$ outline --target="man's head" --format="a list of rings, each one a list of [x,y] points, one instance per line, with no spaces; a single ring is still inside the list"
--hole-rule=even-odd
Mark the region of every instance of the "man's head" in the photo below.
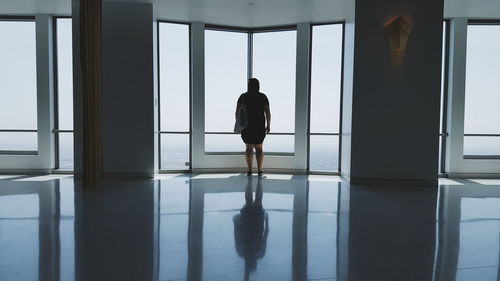
[[[258,80],[259,79],[254,78],[250,78],[249,80],[248,78],[248,92],[259,92],[260,84]]]

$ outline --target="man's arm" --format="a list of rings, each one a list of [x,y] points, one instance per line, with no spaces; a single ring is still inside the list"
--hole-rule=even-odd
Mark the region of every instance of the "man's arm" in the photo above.
[[[235,119],[237,120],[238,115],[240,108],[240,104],[241,103],[237,102],[235,113]]]
[[[269,105],[265,105],[264,109],[265,113],[265,116],[267,124],[266,129],[266,133],[268,133],[270,132],[271,118],[270,107]]]

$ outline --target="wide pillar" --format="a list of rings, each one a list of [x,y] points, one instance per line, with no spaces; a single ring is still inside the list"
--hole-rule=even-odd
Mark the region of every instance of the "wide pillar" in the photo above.
[[[354,183],[402,183],[431,184],[437,182],[438,172],[438,145],[441,80],[441,65],[443,13],[443,0],[383,0],[379,1],[357,0],[355,6],[355,18],[346,24],[346,54],[344,68],[342,163],[342,173]],[[412,27],[403,57],[398,63],[392,58],[386,26],[401,15]],[[409,32],[405,25],[396,29],[397,42]]]
[[[101,2],[97,0],[89,1],[73,0],[74,67],[75,161],[75,175],[83,177],[85,187],[95,187],[101,179],[122,177],[133,178],[152,178],[158,166],[155,150],[158,142],[157,133],[157,121],[154,116],[157,108],[156,49],[156,23],[153,18],[153,9],[152,4],[114,2],[105,0]]]
[[[104,0],[102,10],[103,14],[102,25],[102,51],[103,139],[103,170],[105,178],[116,177],[148,178],[153,177],[156,169],[155,145],[157,139],[155,135],[157,130],[154,111],[156,107],[155,62],[155,22],[153,18],[153,5],[148,3],[120,3]]]

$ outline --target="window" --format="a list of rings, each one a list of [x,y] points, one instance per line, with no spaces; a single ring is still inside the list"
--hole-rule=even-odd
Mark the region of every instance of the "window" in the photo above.
[[[0,37],[2,40],[0,47],[0,153],[17,154],[35,154],[38,148],[37,133],[37,91],[36,68],[36,32],[34,20],[0,20]]]
[[[446,142],[446,118],[445,118],[447,106],[447,82],[446,84],[447,78],[447,65],[448,57],[447,59],[448,39],[447,41],[448,35],[447,27],[448,25],[445,20],[443,23],[443,32],[442,55],[441,83],[440,109],[440,121],[439,146],[438,167],[439,173],[445,173],[445,165],[444,165]]]
[[[206,133],[205,138],[205,150],[211,152],[215,151],[219,152],[242,151],[242,145],[238,135],[232,134],[234,123],[234,113],[237,99],[239,98],[240,94],[246,91],[248,62],[248,34],[245,32],[239,32],[212,30],[205,30],[205,129]]]
[[[314,171],[319,171],[334,172],[339,170],[339,153],[341,94],[343,35],[343,24],[329,24],[327,25],[317,25],[312,27],[311,70],[310,107],[309,150],[309,170]],[[324,122],[326,118],[329,122]]]
[[[500,102],[500,70],[497,65],[500,65],[500,54],[498,47],[500,43],[500,25],[486,24],[477,24],[473,23],[468,25],[467,36],[466,77],[465,104],[464,125],[464,156],[475,157],[481,158],[482,157],[500,157],[500,118],[500,112],[497,107]]]
[[[73,170],[74,166],[73,153],[73,77],[72,54],[72,22],[71,18],[56,18],[56,42],[55,46],[56,52],[56,73],[57,89],[55,103],[56,101],[55,128],[56,156],[56,168],[64,170]]]
[[[260,79],[260,91],[266,94],[269,100],[272,117],[271,128],[271,133],[278,133],[281,135],[270,135],[266,137],[266,151],[270,152],[293,153],[294,149],[295,115],[296,53],[296,30],[288,30],[286,31],[281,31],[261,32],[253,34],[253,55],[252,66],[253,72],[252,76]]]
[[[190,66],[189,25],[159,22],[159,82],[160,96],[159,100],[160,136],[160,169],[165,170],[188,170],[190,167]]]
[[[277,30],[262,32],[244,31],[205,30],[205,150],[212,153],[231,152],[242,152],[244,147],[239,135],[232,133],[234,124],[234,113],[237,101],[240,95],[246,91],[248,78],[255,77],[260,80],[260,91],[266,94],[270,102],[272,117],[271,134],[266,137],[266,152],[277,153],[293,153],[294,149],[295,109],[296,30]]]

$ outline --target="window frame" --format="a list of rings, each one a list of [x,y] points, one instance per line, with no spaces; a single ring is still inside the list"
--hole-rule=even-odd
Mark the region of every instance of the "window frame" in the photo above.
[[[345,51],[345,21],[333,21],[329,22],[315,23],[310,24],[309,53],[309,63],[308,94],[307,135],[306,173],[311,174],[339,175],[341,171],[342,139],[343,104],[344,73]],[[312,84],[312,51],[313,30],[314,26],[331,25],[336,25],[338,24],[342,25],[342,29],[341,70],[340,88],[339,115],[339,131],[336,133],[311,133],[311,100],[312,94],[311,90]],[[310,168],[311,144],[311,136],[338,136],[339,140],[338,153],[338,166],[336,171],[311,170]]]
[[[157,120],[157,128],[158,134],[157,138],[158,146],[157,148],[158,152],[158,169],[160,173],[192,173],[192,100],[192,59],[191,52],[192,48],[191,31],[192,27],[191,22],[164,20],[158,19],[156,32],[157,38],[157,85],[158,89],[157,102],[158,109]],[[161,129],[161,96],[160,91],[161,87],[160,54],[160,23],[187,25],[188,29],[188,36],[189,54],[188,58],[189,62],[189,104],[188,115],[189,131],[169,131],[171,130],[163,131]],[[188,156],[189,166],[185,169],[162,169],[161,164],[161,139],[162,135],[169,135],[167,134],[178,135],[189,135],[189,158]]]
[[[59,138],[61,133],[69,133],[74,134],[74,130],[59,130],[59,90],[58,61],[58,56],[57,25],[58,19],[72,19],[72,16],[54,16],[52,20],[52,29],[53,34],[52,38],[53,44],[53,90],[54,99],[53,97],[54,115],[54,127],[52,131],[54,135],[54,170],[60,170],[60,156],[59,145],[60,143]]]
[[[472,25],[473,26],[482,26],[480,25],[489,26],[500,26],[500,20],[496,19],[467,19],[467,28]],[[489,160],[500,160],[500,154],[496,155],[497,154],[487,155],[470,155],[464,153],[464,147],[462,147],[463,160],[464,159]],[[500,137],[500,133],[491,134],[489,133],[484,134],[482,133],[476,133],[468,134],[464,132],[463,137],[463,141],[465,144],[465,137]],[[464,113],[463,111],[464,119],[465,123],[465,98],[464,100]],[[467,94],[466,89],[465,91],[465,97]],[[467,40],[469,39],[467,33]],[[467,60],[467,58],[464,59]]]
[[[247,34],[247,79],[252,78],[253,72],[253,35],[259,33],[279,32],[286,31],[297,31],[297,25],[288,25],[270,26],[255,28],[247,28],[232,26],[206,24],[204,30],[228,32],[245,33]],[[229,156],[227,155],[244,155],[244,151],[219,152],[217,151],[206,151],[206,143],[204,149],[205,155]],[[206,131],[206,127],[204,130],[204,136],[209,135],[238,135],[234,132],[216,131]],[[295,151],[293,152],[266,152],[266,155],[275,156],[295,156]],[[271,132],[266,135],[278,135],[295,136],[295,132],[285,132],[275,133]]]
[[[39,145],[38,140],[38,123],[36,129],[6,129],[0,128],[0,133],[37,133],[37,150],[0,150],[0,155],[30,155],[37,156],[39,151],[38,146]],[[9,22],[7,21],[16,22],[32,22],[36,25],[36,21],[35,16],[20,16],[0,15],[0,22]],[[38,96],[38,89],[36,85],[36,91]],[[35,42],[36,40],[36,31],[35,33]],[[38,108],[38,99],[36,102]],[[36,45],[35,47],[35,53],[36,51]]]
[[[445,39],[443,43],[444,53],[444,63],[442,66],[444,73],[442,83],[442,106],[441,104],[442,111],[441,113],[442,117],[440,130],[439,135],[439,140],[441,147],[439,171],[439,175],[446,175],[446,159],[447,139],[449,135],[447,126],[448,108],[448,100],[449,94],[448,90],[449,84],[449,69],[450,43],[450,19],[444,19],[442,24],[445,24],[445,32],[444,37]]]

